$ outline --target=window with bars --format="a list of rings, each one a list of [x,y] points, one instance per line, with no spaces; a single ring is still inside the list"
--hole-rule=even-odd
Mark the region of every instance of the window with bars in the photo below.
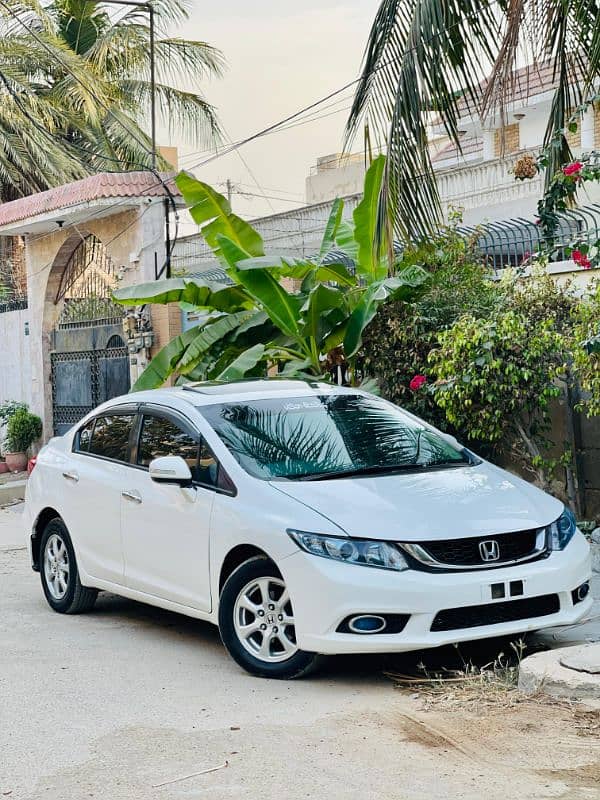
[[[24,242],[22,237],[0,237],[0,313],[23,309],[27,308],[27,280]]]

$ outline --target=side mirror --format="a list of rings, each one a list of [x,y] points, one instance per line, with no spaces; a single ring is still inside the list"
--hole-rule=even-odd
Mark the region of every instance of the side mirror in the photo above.
[[[150,462],[149,467],[149,474],[151,479],[157,483],[176,484],[182,487],[188,487],[192,485],[192,475],[189,466],[181,456],[165,456],[157,458]]]

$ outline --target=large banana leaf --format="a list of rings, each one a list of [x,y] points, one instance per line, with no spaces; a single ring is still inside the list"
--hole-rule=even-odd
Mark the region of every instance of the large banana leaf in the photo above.
[[[302,309],[304,325],[303,333],[314,339],[319,344],[325,335],[330,332],[333,325],[328,319],[329,312],[343,305],[345,300],[345,294],[339,289],[318,283],[310,293]]]
[[[286,277],[302,281],[308,276],[312,277],[314,283],[318,281],[325,282],[329,281],[348,286],[356,286],[356,279],[342,263],[318,264],[306,259],[276,255],[257,258],[250,258],[239,261],[236,266],[238,270],[245,271],[257,269],[268,269],[276,272],[281,277]]]
[[[180,172],[175,181],[189,209],[191,215],[195,222],[201,226],[202,235],[217,257],[226,260],[222,253],[218,237],[224,235],[250,256],[260,256],[264,254],[262,238],[252,226],[233,213],[227,199],[208,185],[198,180],[191,173]]]
[[[254,316],[257,312],[251,311],[243,311],[225,315],[219,318],[211,324],[205,326],[189,345],[179,363],[178,370],[184,374],[193,369],[212,346]]]
[[[427,279],[427,272],[417,265],[413,265],[395,277],[383,279],[372,283],[362,294],[357,304],[348,319],[343,340],[344,352],[347,358],[354,356],[360,347],[362,340],[362,334],[375,315],[380,304],[390,296],[399,297],[404,292],[408,293]]]
[[[211,308],[221,311],[232,311],[250,307],[252,303],[247,294],[240,286],[231,286],[226,284],[210,281],[201,282],[197,279],[185,278],[172,278],[118,289],[113,293],[114,300],[123,305],[130,306],[146,304],[165,304],[175,302],[182,302],[198,308]]]
[[[130,391],[137,391],[159,388],[174,371],[189,345],[198,335],[201,329],[193,328],[176,337],[158,352],[138,378]]]
[[[322,240],[319,255],[320,262],[333,248],[338,230],[341,222],[344,206],[344,201],[340,198],[334,199],[334,201]]]
[[[269,316],[274,323],[285,333],[292,336],[297,336],[300,331],[300,314],[301,300],[298,296],[288,293],[278,281],[265,269],[238,271],[238,279],[248,292]]]
[[[238,380],[242,378],[261,361],[265,353],[265,346],[262,344],[258,344],[244,352],[229,364],[220,374],[216,376],[215,380],[227,381]]]
[[[342,220],[339,225],[336,235],[336,244],[339,249],[348,256],[356,263],[359,256],[359,247],[355,237],[355,231],[354,222],[347,220]]]
[[[388,268],[381,258],[381,248],[376,245],[377,238],[379,198],[386,161],[385,156],[381,155],[372,162],[365,177],[363,198],[356,208],[353,213],[354,225],[354,239],[358,246],[357,271],[365,276],[370,280],[376,280],[384,277]]]

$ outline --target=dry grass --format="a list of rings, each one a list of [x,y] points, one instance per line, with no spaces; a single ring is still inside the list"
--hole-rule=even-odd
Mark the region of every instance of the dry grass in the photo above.
[[[442,710],[479,713],[483,710],[509,709],[528,704],[559,706],[568,709],[575,709],[577,704],[569,701],[556,699],[542,693],[524,694],[517,688],[519,668],[526,646],[523,641],[510,642],[508,654],[500,652],[493,662],[480,666],[464,661],[461,669],[428,670],[423,663],[417,665],[418,674],[387,673],[397,689],[408,692],[422,701],[424,710],[435,708]],[[600,725],[600,712],[590,712],[596,725]],[[585,724],[589,726],[590,716]]]

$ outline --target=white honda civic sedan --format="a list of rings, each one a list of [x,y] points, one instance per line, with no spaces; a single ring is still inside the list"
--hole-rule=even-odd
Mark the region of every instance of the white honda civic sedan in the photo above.
[[[572,515],[557,499],[474,455],[451,438],[390,403],[359,390],[303,381],[258,380],[224,384],[208,383],[129,394],[99,406],[63,437],[54,438],[41,450],[27,488],[25,516],[33,569],[39,571],[46,600],[55,611],[72,614],[90,610],[100,589],[218,624],[227,651],[246,670],[262,677],[291,678],[307,673],[320,654],[399,652],[574,623],[589,611],[590,550]]]

